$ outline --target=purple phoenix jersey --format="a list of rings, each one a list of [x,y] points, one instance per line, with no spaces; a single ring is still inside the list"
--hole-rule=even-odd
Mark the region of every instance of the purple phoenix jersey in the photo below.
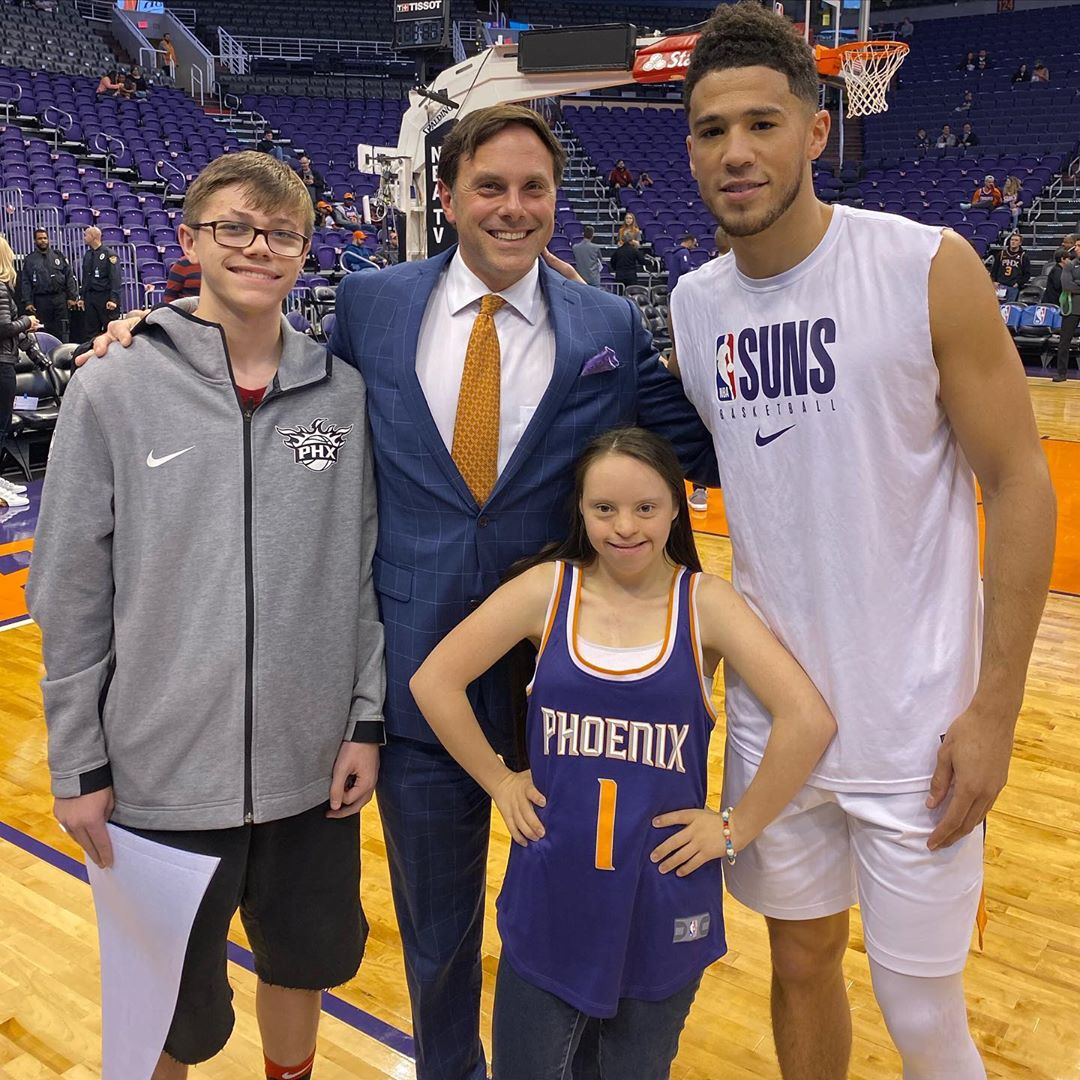
[[[657,814],[706,805],[708,744],[715,717],[703,691],[693,599],[697,577],[681,568],[673,576],[665,638],[657,656],[643,667],[619,673],[596,667],[581,656],[576,645],[581,579],[578,569],[558,563],[557,582],[529,699],[526,736],[532,777],[548,804],[537,812],[545,827],[544,839],[512,848],[504,886],[498,902],[498,926],[507,960],[521,977],[594,1017],[613,1017],[621,997],[660,1001],[681,989],[726,952],[722,913],[722,872],[717,859],[684,878],[661,873],[648,857],[655,846],[678,830],[653,828],[651,821]]]

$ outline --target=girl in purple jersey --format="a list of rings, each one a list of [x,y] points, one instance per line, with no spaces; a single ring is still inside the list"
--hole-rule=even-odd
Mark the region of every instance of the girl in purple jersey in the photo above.
[[[605,1080],[661,1080],[669,1076],[682,1028],[705,967],[725,952],[721,907],[720,856],[733,860],[799,791],[836,729],[827,705],[799,666],[726,580],[701,573],[680,469],[671,445],[644,430],[624,427],[595,438],[577,463],[573,526],[568,539],[543,551],[438,645],[410,683],[418,704],[447,749],[493,798],[515,843],[498,906],[502,953],[494,1002],[494,1080],[567,1080],[589,1018],[599,1017],[598,1043],[579,1064]],[[708,741],[714,719],[706,680],[724,658],[773,715],[773,730],[760,770],[739,804],[721,814],[705,808]],[[520,641],[528,639],[538,651],[524,731],[529,768],[514,772],[495,754],[466,696],[469,685]]]

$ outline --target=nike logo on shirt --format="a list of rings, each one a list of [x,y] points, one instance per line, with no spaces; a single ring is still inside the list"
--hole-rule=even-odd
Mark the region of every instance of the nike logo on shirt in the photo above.
[[[755,440],[757,446],[761,447],[765,446],[796,426],[791,424],[789,427],[782,429],[767,436],[763,436],[758,430]]]
[[[154,456],[152,449],[148,454],[146,460],[146,465],[150,468],[156,468],[172,460],[193,449],[195,446],[189,446],[188,448],[169,454],[159,458]]]

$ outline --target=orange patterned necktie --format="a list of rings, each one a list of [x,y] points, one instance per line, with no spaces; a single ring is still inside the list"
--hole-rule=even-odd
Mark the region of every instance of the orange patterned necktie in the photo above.
[[[489,294],[482,297],[480,311],[474,321],[467,349],[459,394],[452,447],[452,457],[478,504],[484,504],[496,484],[500,426],[500,347],[493,316],[506,302],[501,296]]]

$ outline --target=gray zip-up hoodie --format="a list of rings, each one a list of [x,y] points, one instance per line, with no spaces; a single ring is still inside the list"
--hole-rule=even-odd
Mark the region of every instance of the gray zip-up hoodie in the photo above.
[[[52,446],[28,585],[29,610],[42,629],[46,676],[43,685],[53,794],[68,798],[113,784],[116,823],[158,829],[214,829],[292,816],[327,800],[333,763],[343,740],[382,741],[383,639],[371,577],[377,511],[361,375],[284,323],[280,370],[259,407],[245,415],[234,389],[222,328],[174,308],[160,307],[139,324],[134,344],[80,370],[68,386]]]

